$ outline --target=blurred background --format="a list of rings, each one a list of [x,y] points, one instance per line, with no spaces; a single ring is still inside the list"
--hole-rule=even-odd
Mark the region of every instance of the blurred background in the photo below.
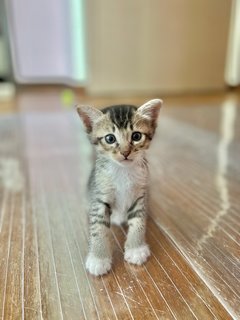
[[[69,87],[84,88],[88,95],[104,95],[113,96],[140,95],[196,93],[224,90],[229,86],[239,86],[240,80],[240,0],[172,0],[168,1],[158,0],[124,0],[120,1],[106,0],[66,0],[0,0],[0,66],[1,96],[6,97],[14,94],[16,86],[35,85],[54,85],[58,84]]]

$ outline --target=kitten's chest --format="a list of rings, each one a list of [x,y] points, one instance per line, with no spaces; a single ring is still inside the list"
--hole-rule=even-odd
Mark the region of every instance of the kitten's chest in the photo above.
[[[114,208],[119,212],[124,212],[128,210],[134,200],[135,197],[137,192],[137,187],[133,180],[128,176],[122,175],[124,176],[119,177],[118,182],[116,179],[114,187],[115,191],[115,201]]]
[[[146,173],[139,170],[132,170],[123,168],[123,169],[118,171],[117,176],[113,175],[113,179],[112,179],[114,187],[114,197],[115,201],[114,202],[113,210],[119,213],[126,213],[129,208],[130,208],[132,204],[144,188],[146,188]]]

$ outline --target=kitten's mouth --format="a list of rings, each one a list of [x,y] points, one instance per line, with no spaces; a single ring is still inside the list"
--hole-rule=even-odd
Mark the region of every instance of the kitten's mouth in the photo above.
[[[115,161],[118,161],[116,162],[124,166],[129,165],[133,163],[134,159],[126,158],[122,158],[120,159],[115,159]]]
[[[132,162],[134,160],[132,159],[126,158],[122,160],[120,161],[122,162]]]

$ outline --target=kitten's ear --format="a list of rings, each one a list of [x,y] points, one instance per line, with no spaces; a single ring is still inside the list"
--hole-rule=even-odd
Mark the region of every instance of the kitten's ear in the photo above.
[[[76,106],[76,109],[85,126],[87,133],[89,133],[92,131],[93,125],[103,114],[101,111],[93,107],[87,106]]]
[[[163,101],[159,99],[154,99],[147,102],[138,108],[137,113],[143,117],[147,118],[147,119],[151,120],[155,123],[158,117],[160,109],[162,105]]]

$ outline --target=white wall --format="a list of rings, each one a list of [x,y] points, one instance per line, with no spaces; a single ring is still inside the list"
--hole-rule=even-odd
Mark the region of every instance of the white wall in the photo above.
[[[232,6],[230,26],[228,43],[227,58],[225,77],[225,79],[228,85],[232,86],[236,86],[240,85],[240,0],[234,0]]]

